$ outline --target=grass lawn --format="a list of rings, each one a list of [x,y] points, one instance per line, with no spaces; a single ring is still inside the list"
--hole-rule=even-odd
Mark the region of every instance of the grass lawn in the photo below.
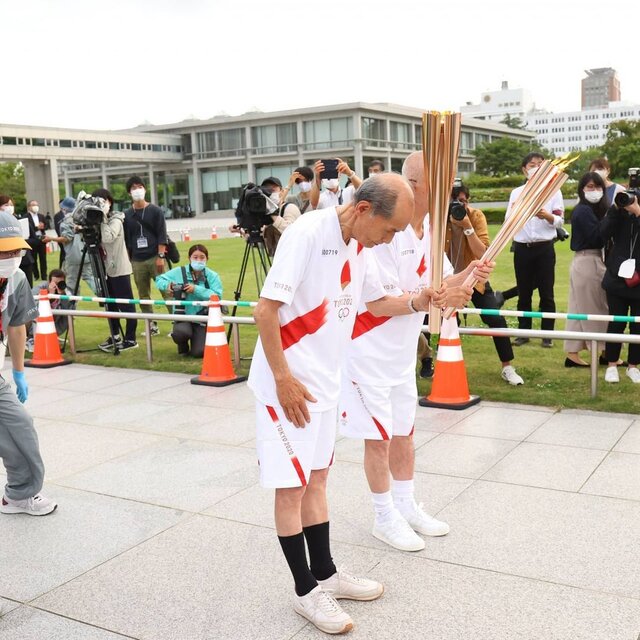
[[[513,388],[500,379],[500,364],[491,339],[487,337],[463,336],[463,347],[468,378],[471,392],[488,400],[633,413],[640,413],[640,391],[622,374],[619,385],[605,385],[603,380],[604,368],[600,368],[598,398],[590,399],[590,370],[564,369],[563,342],[555,341],[552,349],[542,349],[538,340],[515,349],[514,365],[525,380],[525,385]],[[108,366],[129,367],[198,374],[202,361],[177,358],[175,344],[167,335],[172,327],[169,322],[160,323],[161,335],[153,339],[154,363],[147,363],[144,338],[139,338],[140,348],[122,353],[118,357],[95,350],[77,354],[75,361]],[[245,244],[240,238],[203,241],[210,251],[209,266],[220,274],[224,287],[224,298],[232,300]],[[568,242],[556,243],[557,258],[555,296],[558,311],[566,311],[569,285],[569,267],[572,256]],[[77,349],[82,350],[92,349],[109,335],[105,319],[80,318],[76,321]],[[515,284],[511,254],[505,252],[499,259],[497,269],[491,281],[494,289],[507,289]],[[246,375],[257,333],[253,326],[240,326],[242,362],[241,372]],[[250,269],[244,284],[242,300],[257,300],[255,277]],[[430,381],[419,380],[419,390],[422,395],[429,393]],[[483,326],[478,316],[468,316],[468,325]],[[178,243],[183,257],[191,243]],[[516,309],[516,299],[506,303],[505,308]],[[517,327],[516,318],[507,318],[507,325]],[[250,315],[250,309],[238,309],[238,315]],[[94,308],[98,306],[82,302],[80,308]],[[158,315],[166,312],[166,307],[156,307]],[[557,329],[564,329],[564,321],[556,322]],[[153,298],[160,299],[159,293],[152,287]],[[498,226],[491,226],[491,231],[494,235]],[[622,356],[626,359],[626,345]],[[534,297],[534,309],[538,303]],[[538,321],[534,320],[534,327],[538,326]],[[138,332],[144,329],[141,323]]]

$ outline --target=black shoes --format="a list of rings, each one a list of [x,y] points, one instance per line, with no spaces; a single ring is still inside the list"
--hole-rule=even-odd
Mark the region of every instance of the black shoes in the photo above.
[[[587,368],[591,365],[587,364],[583,364],[577,363],[572,360],[568,358],[565,358],[564,366],[567,368]]]
[[[547,338],[548,339],[542,339],[542,347],[545,348],[552,348],[553,345],[552,340]]]
[[[523,337],[516,337],[514,340],[513,344],[518,347],[523,345],[529,342],[530,340],[529,338]]]
[[[434,375],[433,360],[431,356],[426,358],[422,359],[420,372],[419,374],[421,378],[430,378]]]

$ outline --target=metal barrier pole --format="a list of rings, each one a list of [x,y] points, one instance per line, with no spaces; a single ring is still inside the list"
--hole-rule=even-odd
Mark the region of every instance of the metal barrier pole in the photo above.
[[[75,356],[76,354],[75,328],[74,323],[74,316],[68,316],[68,322],[67,337],[68,337],[70,353]]]
[[[240,347],[239,324],[235,323],[232,326],[232,332],[231,332],[233,348],[233,359],[235,368],[238,369],[241,363]]]
[[[153,360],[152,344],[151,327],[151,320],[145,318],[145,338],[147,354],[147,358],[148,362],[152,362]]]
[[[591,373],[591,398],[597,398],[598,376],[598,369],[599,359],[598,346],[598,342],[592,339],[591,344],[591,361],[590,365]]]

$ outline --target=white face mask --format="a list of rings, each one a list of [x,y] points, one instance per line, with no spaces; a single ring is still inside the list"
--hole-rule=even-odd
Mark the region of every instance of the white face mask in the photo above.
[[[371,178],[377,175],[379,175],[379,173],[377,172],[369,172],[368,175],[369,178]]]
[[[326,189],[337,189],[339,186],[339,180],[337,179],[324,179],[323,178],[322,183]]]
[[[9,278],[15,274],[18,270],[20,266],[21,261],[21,257],[12,258],[4,259],[0,260],[0,278]]]
[[[146,193],[144,188],[139,188],[131,190],[131,196],[134,202],[144,201],[145,197],[145,193]]]
[[[272,202],[278,206],[280,201],[280,193],[278,192],[272,192],[269,197]]]
[[[539,167],[533,167],[527,170],[527,175],[528,179],[530,179],[535,175],[538,170]]]
[[[33,206],[31,210],[33,212],[31,213],[38,214],[39,212],[39,206]]]
[[[6,205],[1,208],[1,210],[2,210],[10,214],[10,215],[14,215],[14,213],[15,209],[13,205]]]
[[[106,215],[109,213],[110,209],[111,206],[109,201],[107,200],[103,200],[102,203],[101,207],[104,214]]]
[[[600,169],[598,170],[594,171],[604,179],[602,180],[606,180],[608,177],[608,171]]]
[[[296,186],[298,186],[301,192],[306,193],[310,191],[311,189],[311,183],[306,181],[302,182],[301,182]]]
[[[586,200],[591,203],[596,203],[600,202],[603,196],[603,191],[599,190],[595,190],[591,191],[585,191],[584,194]]]

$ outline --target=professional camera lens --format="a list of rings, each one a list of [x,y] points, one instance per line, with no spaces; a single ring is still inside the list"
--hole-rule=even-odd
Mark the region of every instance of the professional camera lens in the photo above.
[[[467,214],[465,205],[458,200],[450,201],[449,208],[449,214],[454,220],[460,221],[464,219]]]
[[[621,208],[629,206],[635,202],[636,196],[632,193],[625,191],[617,193],[614,200],[616,205]]]

